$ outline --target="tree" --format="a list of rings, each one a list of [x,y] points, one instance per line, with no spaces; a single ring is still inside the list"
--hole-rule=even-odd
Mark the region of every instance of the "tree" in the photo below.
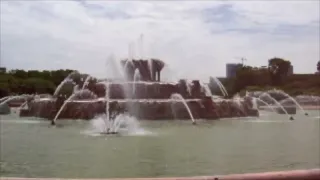
[[[317,70],[319,74],[320,72],[320,59],[317,64]]]
[[[285,79],[288,75],[291,66],[291,62],[280,58],[275,57],[275,58],[270,59],[269,62],[268,66],[269,72],[273,85],[279,85],[283,83]]]
[[[55,89],[55,85],[51,82],[40,78],[29,78],[23,81],[24,87],[25,87],[28,94],[33,94],[37,93],[38,94],[53,93],[54,89]]]
[[[10,92],[10,90],[8,86],[9,85],[5,83],[1,83],[0,81],[0,98],[5,97],[3,96],[8,96]]]
[[[240,91],[250,85],[254,85],[254,81],[253,76],[254,78],[254,72],[252,68],[253,67],[247,66],[243,66],[238,69],[236,73],[236,76],[234,84],[233,89],[235,93]]]
[[[42,78],[41,75],[42,77],[42,73],[40,71],[34,70],[30,70],[27,72],[28,78]]]
[[[60,70],[52,71],[51,74],[51,79],[52,77],[51,82],[52,80],[57,87],[61,82],[62,81],[72,72],[74,71],[72,70],[68,70],[70,69],[65,70],[61,69]]]
[[[11,70],[9,73],[10,75],[11,73],[14,77],[24,79],[24,78],[28,78],[28,73],[26,71],[18,69],[14,70]]]

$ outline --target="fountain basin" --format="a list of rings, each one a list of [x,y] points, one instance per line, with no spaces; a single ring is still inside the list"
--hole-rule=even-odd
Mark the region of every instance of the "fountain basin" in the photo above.
[[[127,112],[131,115],[139,119],[157,120],[166,119],[190,119],[190,116],[187,110],[181,101],[169,99],[163,100],[154,100],[150,99],[146,100],[138,100],[130,99],[126,100],[122,99],[112,100],[110,100],[110,112],[118,111],[112,105],[113,103],[117,103],[121,109]],[[241,108],[231,100],[227,100],[215,102],[212,101],[211,97],[207,97],[202,99],[187,99],[186,102],[191,111],[192,114],[195,119],[212,119],[236,117],[257,116],[259,115],[258,111],[251,108],[250,104],[245,101],[241,102]],[[86,100],[68,102],[58,118],[63,119],[86,119],[88,120],[93,118],[97,115],[106,113],[106,100],[97,99],[84,101]],[[34,116],[44,118],[52,119],[60,108],[62,103],[56,100],[52,100],[50,101],[33,101],[28,104],[28,109],[22,109],[20,112],[20,116]]]
[[[171,94],[178,93],[182,95],[184,99],[201,98],[205,97],[205,93],[201,91],[200,81],[196,80],[192,81],[192,82],[189,86],[185,80],[180,80],[178,83],[154,82],[139,81],[135,82],[110,82],[109,85],[110,99],[166,99],[170,99]],[[93,92],[99,97],[105,97],[105,84],[101,83],[94,84],[89,84],[88,89]],[[188,85],[190,89],[189,93],[187,89]]]
[[[100,132],[101,135],[112,135],[119,134],[119,132]]]
[[[1,104],[0,107],[0,114],[3,115],[10,114],[11,112],[11,111],[10,107],[6,104]]]

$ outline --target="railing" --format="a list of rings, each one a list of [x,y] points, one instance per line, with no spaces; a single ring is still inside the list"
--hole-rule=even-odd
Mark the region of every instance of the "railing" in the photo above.
[[[188,177],[184,177],[164,178],[135,178],[117,179],[118,180],[152,180],[150,179],[159,180],[320,180],[320,169],[311,169],[309,170],[304,170],[282,171],[274,172],[256,173],[242,174],[226,175],[210,176]],[[27,178],[5,177],[1,177],[0,180],[41,180],[39,179],[48,180],[63,180],[65,179],[59,178]],[[104,180],[102,179],[89,179],[92,180]],[[80,180],[78,179],[68,179],[71,180]],[[82,179],[85,180],[90,180],[88,179]],[[109,179],[104,179],[107,180]]]

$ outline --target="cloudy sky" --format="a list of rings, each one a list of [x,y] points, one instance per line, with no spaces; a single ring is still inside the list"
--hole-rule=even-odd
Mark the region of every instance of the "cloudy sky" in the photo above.
[[[153,57],[163,59],[168,65],[164,74],[181,78],[206,78],[210,76],[225,76],[225,64],[229,62],[239,62],[241,57],[248,59],[245,63],[255,66],[261,66],[266,65],[268,59],[276,56],[291,60],[295,73],[310,73],[316,71],[316,64],[319,59],[319,27],[320,5],[318,0],[310,1],[287,1],[174,1],[87,1],[83,0],[73,1],[17,1],[1,0],[1,65],[11,69],[19,68],[28,69],[56,69],[67,68],[74,69],[97,76],[102,77],[114,70],[107,61],[112,53],[116,60],[128,57],[130,54],[135,57]],[[127,50],[131,48],[131,53]]]

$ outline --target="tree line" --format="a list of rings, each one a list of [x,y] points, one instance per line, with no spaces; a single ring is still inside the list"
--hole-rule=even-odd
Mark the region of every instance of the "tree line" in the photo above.
[[[225,79],[221,80],[224,85],[231,96],[236,93],[243,92],[247,90],[251,91],[266,90],[276,88],[284,90],[292,95],[309,94],[320,95],[320,61],[317,63],[316,68],[319,74],[292,75],[289,73],[291,64],[290,61],[280,58],[273,58],[268,61],[268,67],[262,68],[246,66],[239,64],[237,69],[236,76],[233,78]],[[0,97],[18,94],[52,94],[58,85],[74,70],[68,69],[62,70],[64,69],[50,71],[46,70],[42,71],[34,70],[25,71],[20,69],[12,70],[6,72],[0,72]],[[221,93],[213,79],[214,78],[210,78],[209,87],[214,94],[221,94]]]
[[[11,95],[20,94],[43,94],[49,93],[47,94],[52,94],[57,86],[72,72],[75,71],[70,69],[62,70],[64,69],[50,71],[46,70],[42,71],[34,70],[24,71],[26,70],[17,69],[15,70],[11,70],[7,72],[0,72],[0,97]]]
[[[268,67],[256,67],[246,66],[239,63],[236,73],[236,77],[222,80],[222,82],[226,87],[231,96],[237,93],[243,93],[248,90],[249,91],[262,91],[276,88],[281,89],[287,92],[292,95],[299,95],[303,94],[320,95],[320,61],[317,63],[316,68],[318,72],[314,74],[291,74],[291,61],[276,57],[268,60]],[[209,86],[212,91],[219,94],[219,90],[215,84],[214,80],[210,78]]]

